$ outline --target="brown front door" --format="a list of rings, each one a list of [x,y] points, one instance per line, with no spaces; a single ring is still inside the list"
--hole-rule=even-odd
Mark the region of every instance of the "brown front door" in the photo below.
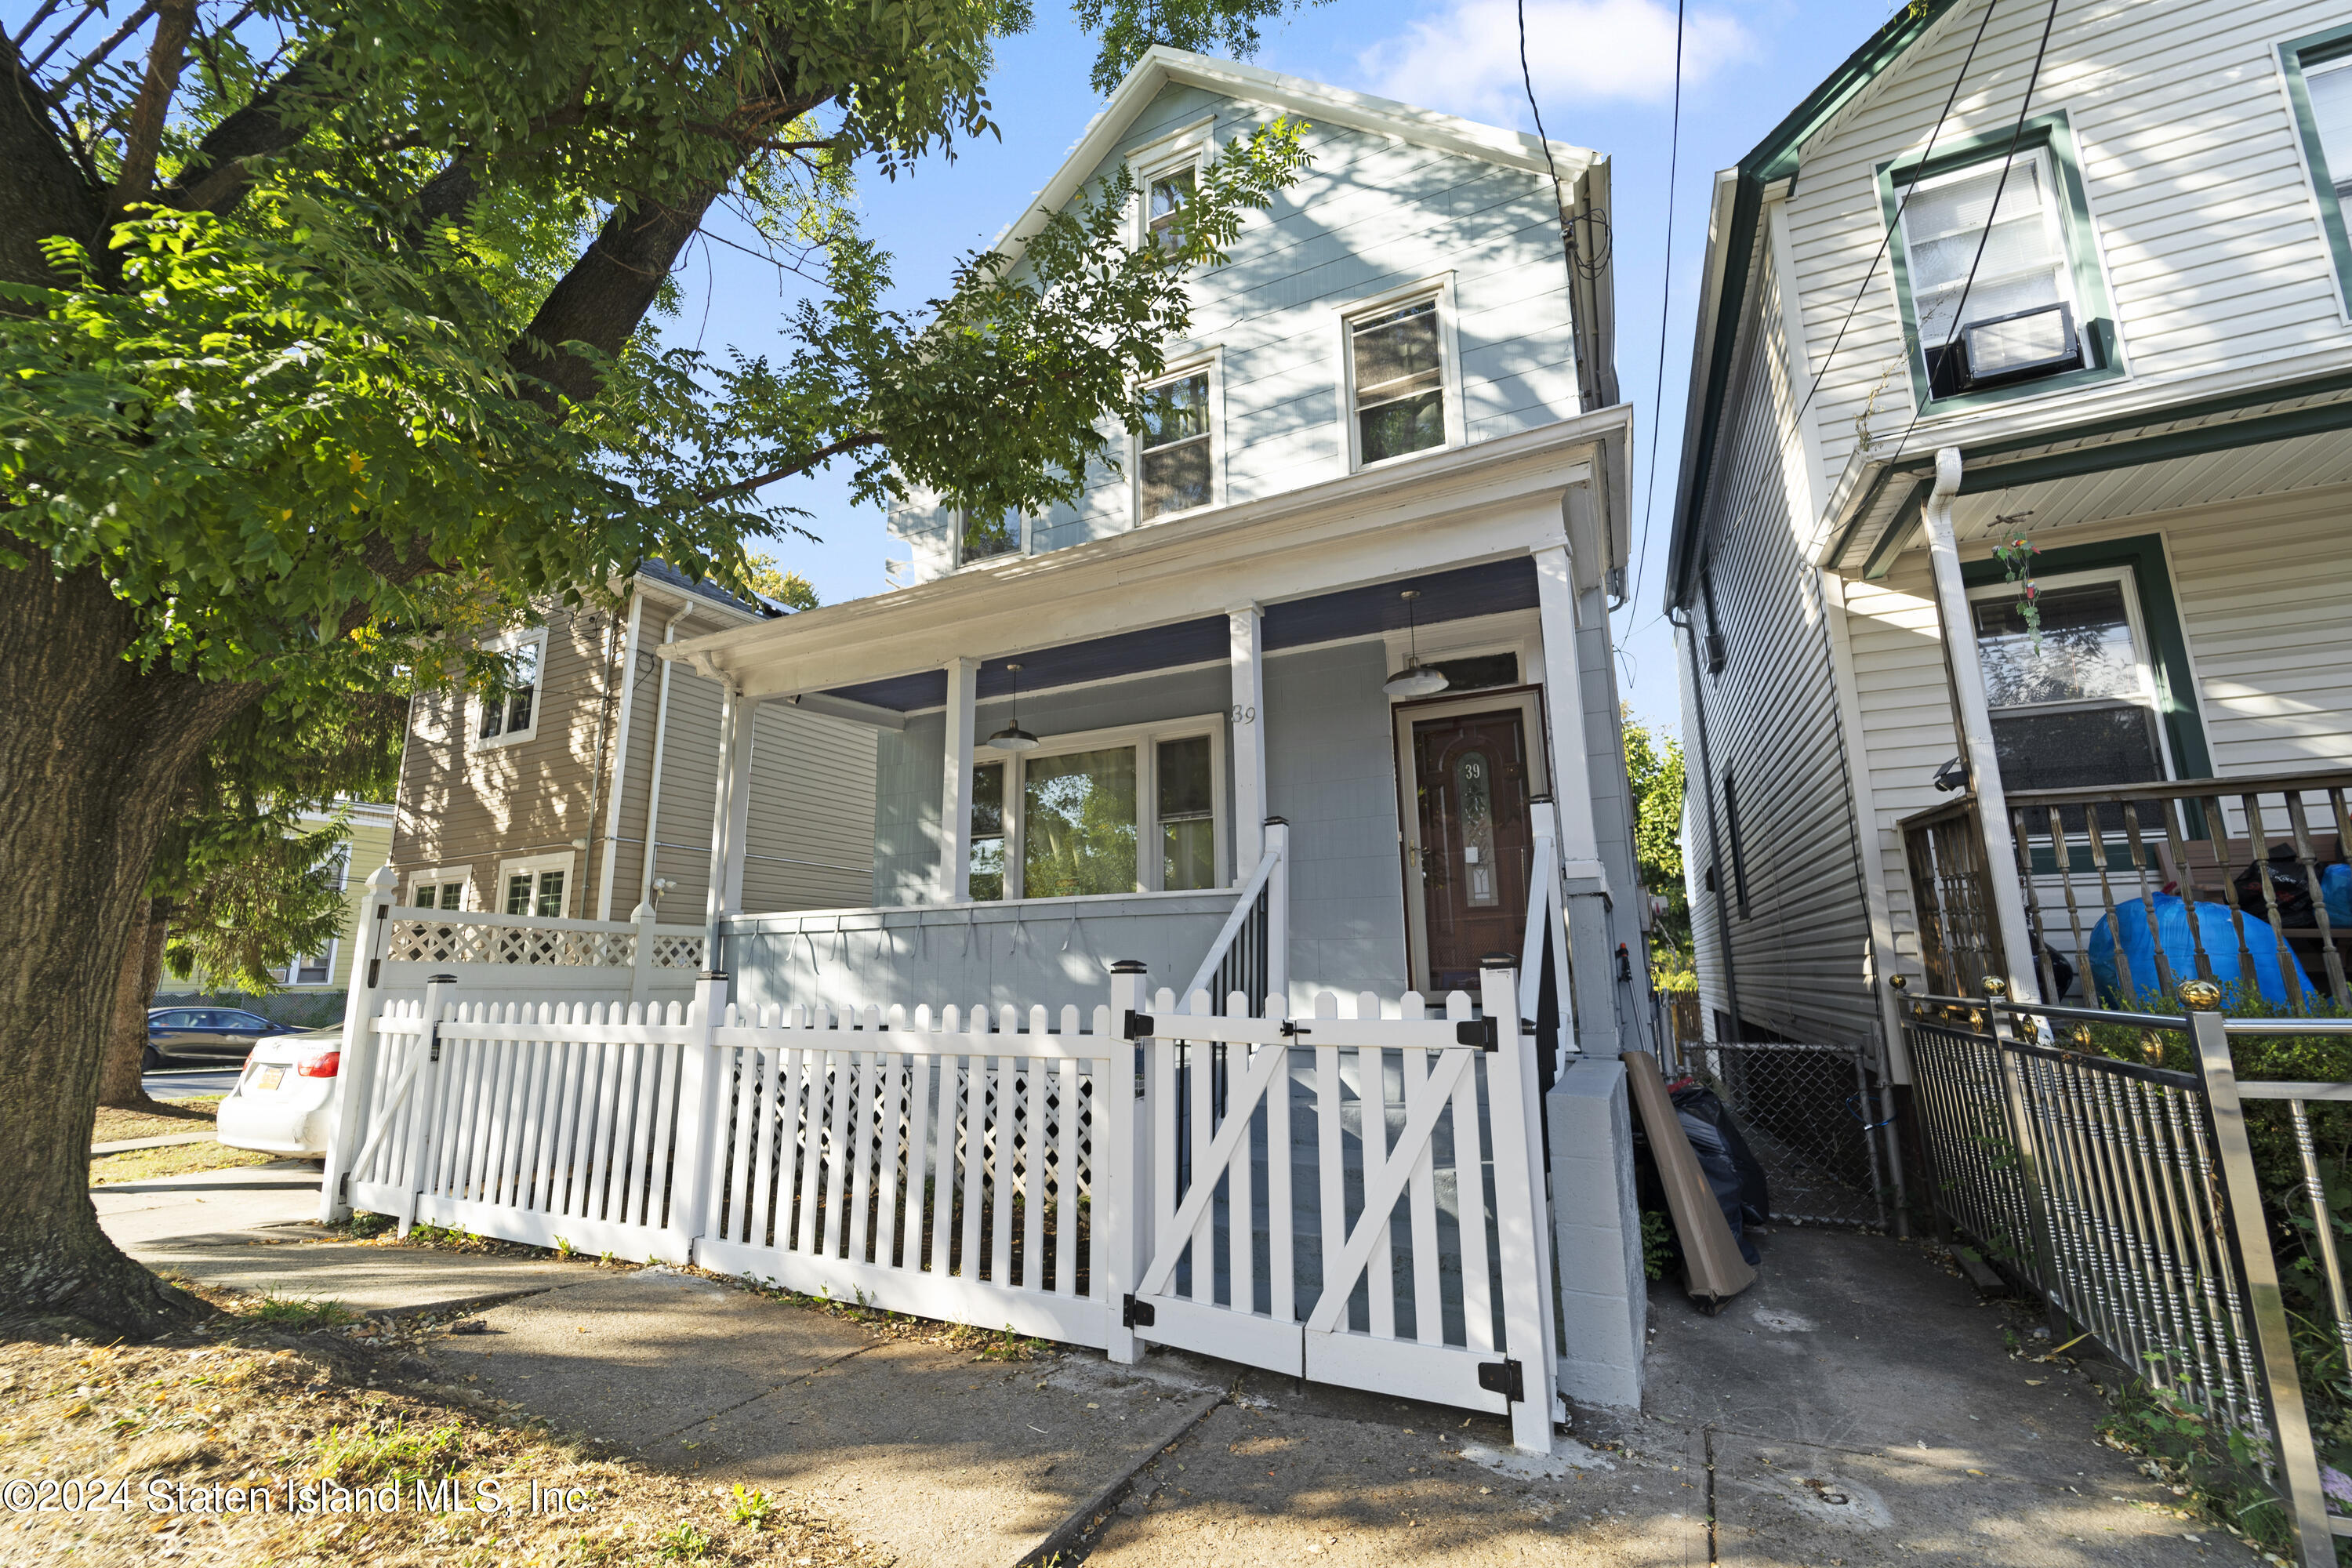
[[[1531,853],[1530,773],[1524,709],[1435,717],[1412,722],[1411,735],[1419,834],[1414,867],[1421,890],[1427,989],[1433,995],[1457,988],[1476,993],[1480,958],[1494,952],[1517,953],[1524,935]]]

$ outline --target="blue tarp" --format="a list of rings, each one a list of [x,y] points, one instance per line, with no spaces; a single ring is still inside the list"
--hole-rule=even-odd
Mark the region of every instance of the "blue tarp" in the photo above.
[[[2137,1001],[2162,1001],[2145,899],[2126,902],[2100,920],[2088,943],[2088,961],[2103,1005],[2127,1006]],[[2292,1005],[2276,932],[2265,919],[2242,911],[2237,917],[2252,958],[2252,978],[2266,1003],[2281,1008]],[[2214,981],[2225,989],[2242,984],[2241,942],[2231,925],[2232,911],[2223,903],[2201,901],[2197,906],[2199,931]],[[2166,959],[2175,983],[2199,974],[2186,903],[2177,896],[2160,893],[2154,896],[2157,926],[2162,936]],[[2352,919],[2352,875],[2341,882],[2325,882],[2332,921],[2339,885],[2345,897],[2347,919]],[[2130,984],[2128,995],[2115,955],[2119,925]],[[2291,953],[2286,955],[2304,994],[2312,992],[2309,979]]]
[[[2332,931],[2338,932],[2352,931],[2352,866],[2339,862],[2324,867],[2321,872],[2321,886],[2326,910]]]

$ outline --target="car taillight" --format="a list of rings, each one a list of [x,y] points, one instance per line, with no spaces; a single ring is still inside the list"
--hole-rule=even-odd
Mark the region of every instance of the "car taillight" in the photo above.
[[[339,1049],[331,1049],[310,1054],[299,1059],[297,1068],[299,1076],[310,1078],[333,1078],[339,1074],[341,1054]]]

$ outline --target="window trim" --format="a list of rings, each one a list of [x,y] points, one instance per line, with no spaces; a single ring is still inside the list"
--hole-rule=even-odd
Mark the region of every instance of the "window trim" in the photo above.
[[[1334,328],[1339,371],[1339,416],[1347,473],[1388,468],[1466,445],[1466,420],[1464,400],[1454,269],[1448,268],[1396,289],[1349,301],[1335,309]],[[1439,446],[1367,463],[1362,457],[1354,371],[1353,328],[1356,321],[1430,297],[1436,299],[1445,437]]]
[[[2137,698],[2091,698],[1989,706],[1991,718],[2011,713],[2082,711],[2128,703],[2141,704],[2155,720],[2160,764],[2168,780],[2179,777],[2168,725],[2164,721],[2163,684],[2158,668],[2159,660],[2131,563],[2120,563],[2064,572],[2035,571],[2032,581],[2042,591],[2101,583],[2120,584],[2127,629],[2133,639],[2140,690]],[[1969,605],[2014,598],[2017,590],[2004,576],[1990,583],[1966,584],[1964,592]],[[1972,649],[1981,646],[1971,618],[1970,634]]]
[[[562,869],[564,874],[562,907],[565,911],[571,908],[577,879],[576,871],[577,851],[567,849],[562,851],[523,857],[501,858],[493,887],[493,902],[488,912],[506,916],[505,896],[509,881],[513,875],[528,872],[533,877],[533,900],[535,905],[538,875],[547,869]],[[555,917],[530,916],[535,919],[569,917],[561,912]]]
[[[981,742],[973,749],[974,767],[1003,762],[1004,888],[1003,899],[974,902],[1011,902],[1027,898],[1023,882],[1024,825],[1021,812],[1026,763],[1082,752],[1133,747],[1137,753],[1138,885],[1124,893],[1161,892],[1164,875],[1158,837],[1157,742],[1205,735],[1210,737],[1213,862],[1219,880],[1210,889],[1183,890],[1210,892],[1231,887],[1232,797],[1227,780],[1227,715],[1214,712],[1087,731],[1043,735],[1036,749],[1014,753]]]
[[[1734,886],[1735,905],[1738,915],[1745,920],[1752,918],[1742,831],[1734,773],[1727,769],[1723,775],[1721,787]]]
[[[2328,64],[2352,54],[2352,23],[2282,42],[2277,49],[2284,81],[2305,165],[2307,184],[2333,263],[2340,312],[2352,313],[2352,237],[2341,200],[2336,196],[2305,80],[2305,70],[2312,66]]]
[[[330,938],[317,954],[299,954],[273,973],[281,977],[279,983],[288,989],[296,989],[307,986],[324,988],[332,984],[341,942],[341,938]],[[303,981],[299,978],[305,958],[320,957],[324,973],[318,981]]]
[[[948,509],[950,531],[951,572],[1000,563],[1026,557],[1032,551],[1032,520],[1026,512],[1014,513],[1018,543],[1013,550],[991,555],[966,560],[965,550],[969,515],[967,509],[956,505]]]
[[[2199,689],[2178,608],[2162,534],[2149,534],[2038,552],[2035,562],[2036,581],[2118,564],[2130,565],[2141,623],[2148,634],[2150,660],[2158,682],[2165,741],[2179,777],[2208,777],[2213,774],[2200,706]],[[1969,588],[2005,582],[2005,570],[1998,560],[1989,556],[1962,563],[1962,582]]]
[[[417,869],[408,874],[407,888],[410,902],[404,908],[421,913],[423,908],[415,903],[415,889],[421,884],[429,883],[437,886],[454,880],[462,885],[458,910],[443,911],[436,909],[435,912],[466,913],[475,900],[469,863]]]
[[[1169,523],[1211,512],[1227,504],[1223,353],[1222,345],[1212,345],[1204,350],[1168,363],[1160,374],[1138,384],[1138,395],[1155,387],[1206,373],[1208,379],[1206,405],[1212,493],[1208,502],[1147,519],[1142,515],[1142,437],[1139,432],[1129,432],[1126,440],[1128,520],[1129,531]]]
[[[520,730],[503,730],[499,735],[485,738],[479,733],[488,692],[470,692],[466,706],[466,731],[468,752],[490,751],[535,740],[545,710],[548,689],[548,668],[551,627],[543,623],[536,627],[509,633],[484,643],[484,650],[509,655],[530,644],[536,644],[537,653],[530,721]]]
[[[1193,170],[1196,195],[1214,146],[1216,118],[1213,113],[1188,123],[1127,153],[1126,163],[1136,188],[1129,230],[1130,243],[1139,249],[1150,242],[1149,202],[1150,183],[1186,166]]]
[[[2095,362],[2076,370],[1937,397],[1931,396],[1909,277],[1907,234],[1886,247],[1916,410],[1922,418],[1966,411],[2023,397],[2045,395],[2130,375],[2068,112],[2061,109],[2026,121],[2021,130],[1997,130],[1961,141],[1926,158],[1914,154],[1880,163],[1875,174],[1884,223],[1898,226],[1905,186],[1999,160],[2014,144],[2020,153],[2048,156],[2061,204],[2058,213],[2078,318],[2075,331]]]

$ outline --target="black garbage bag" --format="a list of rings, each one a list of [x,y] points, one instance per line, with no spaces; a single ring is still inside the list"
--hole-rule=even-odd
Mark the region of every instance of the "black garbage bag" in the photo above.
[[[1745,1235],[1746,1225],[1765,1223],[1769,1213],[1769,1192],[1765,1173],[1718,1097],[1701,1085],[1685,1079],[1669,1090],[1678,1119],[1746,1261],[1753,1267],[1761,1260],[1753,1244]]]

